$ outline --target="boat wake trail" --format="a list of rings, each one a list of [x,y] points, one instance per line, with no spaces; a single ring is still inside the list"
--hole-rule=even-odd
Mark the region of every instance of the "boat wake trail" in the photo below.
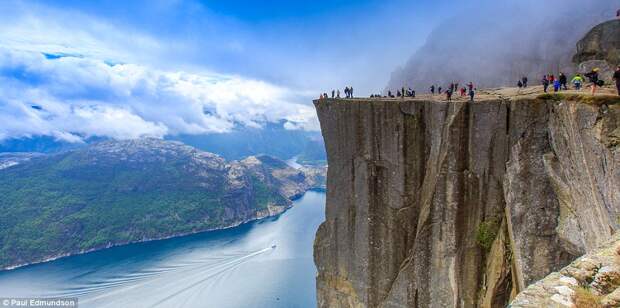
[[[204,293],[208,293],[210,289],[226,280],[227,273],[233,271],[243,264],[259,256],[272,251],[274,246],[254,251],[201,256],[188,260],[183,260],[162,264],[134,271],[122,276],[114,276],[106,277],[105,273],[80,276],[74,285],[54,293],[53,296],[72,297],[80,297],[80,304],[97,307],[117,307],[136,302],[139,293],[141,306],[148,307],[168,307],[173,300],[175,306],[185,307],[184,302],[191,302],[190,299]],[[90,278],[88,276],[100,276]]]

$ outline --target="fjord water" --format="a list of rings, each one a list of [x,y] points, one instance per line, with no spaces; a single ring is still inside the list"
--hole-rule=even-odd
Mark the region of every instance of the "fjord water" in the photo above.
[[[127,245],[30,266],[0,273],[0,297],[78,297],[80,307],[316,307],[315,280],[316,270],[312,257],[312,246],[316,230],[324,218],[325,194],[311,191],[294,202],[293,208],[278,216],[249,223],[234,228],[159,241]]]

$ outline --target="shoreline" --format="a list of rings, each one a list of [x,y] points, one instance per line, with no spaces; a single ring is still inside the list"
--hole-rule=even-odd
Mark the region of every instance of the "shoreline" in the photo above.
[[[74,256],[86,254],[111,248],[135,244],[159,241],[175,238],[194,235],[202,233],[225,230],[235,228],[245,224],[254,222],[269,218],[276,217],[284,213],[293,207],[294,201],[301,199],[307,192],[312,191],[324,193],[324,190],[320,188],[310,188],[303,193],[293,196],[288,199],[292,202],[280,211],[269,215],[269,210],[265,211],[255,211],[256,218],[247,219],[237,222],[228,226],[201,230],[193,232],[180,233],[159,237],[139,240],[135,241],[121,242],[100,247],[74,252],[65,253],[52,256],[36,261],[20,264],[12,265],[0,268],[0,274],[4,272],[15,270],[29,266],[50,262],[64,258]],[[260,215],[266,213],[268,215]]]

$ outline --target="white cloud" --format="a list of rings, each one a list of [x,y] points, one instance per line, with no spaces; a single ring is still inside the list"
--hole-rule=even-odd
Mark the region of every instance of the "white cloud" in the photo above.
[[[140,55],[148,50],[155,54],[162,44],[151,38],[133,33],[127,37],[118,29],[98,21],[88,20],[82,16],[74,17],[85,25],[79,29],[70,29],[56,18],[44,18],[30,15],[19,18],[16,24],[0,23],[0,139],[30,135],[48,135],[74,142],[80,141],[82,137],[101,136],[122,139],[149,136],[161,137],[171,134],[195,134],[227,131],[237,125],[257,127],[267,122],[285,121],[288,128],[318,130],[318,123],[313,107],[303,103],[307,98],[280,86],[239,76],[223,75],[203,69],[188,71],[176,71],[154,67],[151,61],[139,62]],[[139,50],[119,48],[125,44],[139,46]]]

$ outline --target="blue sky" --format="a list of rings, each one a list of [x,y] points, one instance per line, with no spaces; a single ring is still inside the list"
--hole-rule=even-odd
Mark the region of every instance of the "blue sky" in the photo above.
[[[236,125],[260,126],[267,122],[286,120],[287,128],[315,130],[319,127],[310,101],[323,91],[353,85],[359,95],[381,91],[390,77],[390,73],[407,59],[424,41],[430,30],[442,20],[465,8],[456,1],[380,1],[376,0],[294,1],[203,0],[185,1],[168,0],[150,1],[9,1],[0,2],[0,139],[41,134],[77,141],[92,135],[127,138],[185,133],[196,134],[227,131]],[[42,106],[42,110],[30,108],[33,104]]]

